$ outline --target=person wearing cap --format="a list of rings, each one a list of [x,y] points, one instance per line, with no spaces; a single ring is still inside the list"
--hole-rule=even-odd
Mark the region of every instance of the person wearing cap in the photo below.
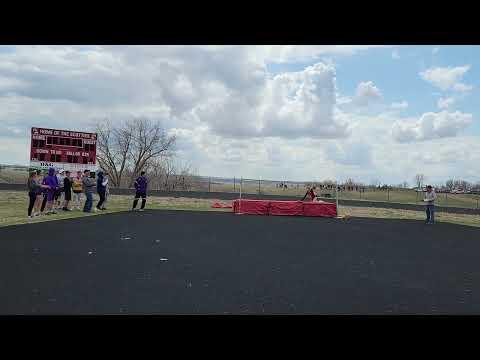
[[[435,209],[434,202],[436,198],[436,194],[431,185],[427,185],[424,201],[426,206],[426,219],[425,223],[428,224],[434,224],[434,217]]]
[[[136,192],[135,197],[133,204],[132,211],[136,210],[136,207],[138,203],[139,198],[141,197],[142,199],[142,203],[141,207],[138,211],[144,211],[144,209],[146,202],[146,194],[148,182],[147,178],[145,176],[145,171],[141,171],[141,176],[136,179],[134,183],[135,188]]]
[[[93,193],[95,185],[95,181],[91,176],[90,172],[88,169],[84,171],[84,175],[82,181],[84,191],[86,198],[85,204],[83,210],[85,212],[91,212],[91,211],[93,204]]]

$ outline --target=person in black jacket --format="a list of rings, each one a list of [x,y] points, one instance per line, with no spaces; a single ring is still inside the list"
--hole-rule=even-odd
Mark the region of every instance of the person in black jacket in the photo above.
[[[70,211],[72,210],[68,207],[72,197],[72,180],[70,176],[70,171],[65,171],[65,176],[63,181],[64,197],[64,204],[62,209],[65,211]]]
[[[145,171],[142,171],[139,177],[135,180],[134,184],[136,192],[133,204],[132,211],[135,211],[140,197],[142,198],[142,202],[141,207],[138,211],[144,211],[145,206],[146,202],[146,195],[148,183],[147,177],[146,179],[145,175]]]
[[[106,188],[107,182],[105,178],[104,179],[104,175],[103,171],[99,171],[97,175],[97,192],[100,198],[99,202],[97,204],[96,208],[99,210],[106,210],[106,208],[102,206],[104,202],[106,197]]]

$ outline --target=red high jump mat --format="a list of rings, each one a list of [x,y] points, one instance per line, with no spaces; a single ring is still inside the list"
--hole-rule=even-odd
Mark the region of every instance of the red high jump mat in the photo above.
[[[233,202],[233,212],[245,214],[266,215],[270,215],[305,216],[330,217],[336,217],[337,213],[336,204],[327,202],[313,202],[291,201],[252,200],[248,199],[238,199]]]

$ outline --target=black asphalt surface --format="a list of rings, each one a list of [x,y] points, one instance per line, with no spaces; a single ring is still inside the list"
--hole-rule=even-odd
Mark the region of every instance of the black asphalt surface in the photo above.
[[[340,219],[235,215],[231,213],[147,210],[143,213],[129,212],[0,228],[0,314],[480,314],[480,232],[477,228],[439,223],[430,227],[419,221],[371,219]]]

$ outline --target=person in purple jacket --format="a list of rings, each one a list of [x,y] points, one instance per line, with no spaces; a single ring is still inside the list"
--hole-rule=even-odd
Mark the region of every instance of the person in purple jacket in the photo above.
[[[136,191],[135,198],[133,204],[132,210],[133,212],[136,208],[137,204],[140,197],[142,198],[142,203],[141,207],[138,211],[144,211],[144,209],[146,202],[146,194],[148,181],[146,177],[145,176],[145,171],[142,171],[140,177],[139,177],[135,180],[134,184]]]
[[[57,212],[53,209],[53,204],[55,199],[55,195],[59,188],[58,180],[55,173],[55,169],[53,168],[49,168],[48,172],[48,176],[45,177],[43,181],[43,185],[47,185],[49,187],[46,191],[47,202],[46,211],[45,215],[53,214],[51,213],[56,214]]]

